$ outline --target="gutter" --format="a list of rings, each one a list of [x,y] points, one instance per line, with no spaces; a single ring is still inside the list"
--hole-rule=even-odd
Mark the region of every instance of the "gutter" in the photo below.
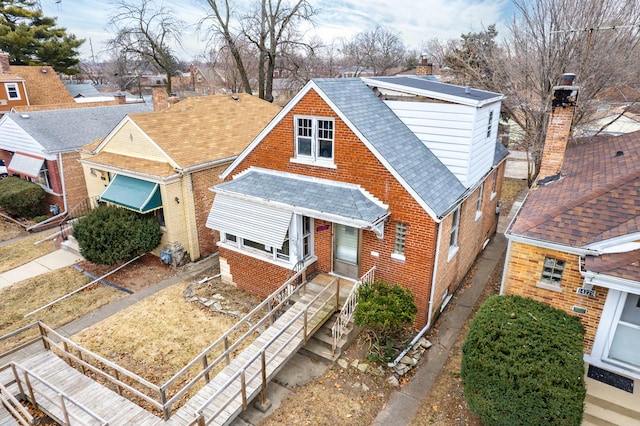
[[[432,278],[431,289],[429,300],[428,316],[426,325],[422,328],[405,349],[398,356],[393,362],[387,363],[387,366],[391,368],[395,367],[431,327],[433,312],[433,301],[435,290],[436,278],[438,269],[437,267],[439,259],[440,250],[436,250],[434,274]],[[438,226],[438,233],[436,247],[440,247],[442,230],[442,226]]]
[[[225,163],[226,162],[231,162],[238,158],[238,154],[233,156],[214,160],[196,165],[183,168],[174,168],[175,171],[180,174],[189,173],[197,171]]]

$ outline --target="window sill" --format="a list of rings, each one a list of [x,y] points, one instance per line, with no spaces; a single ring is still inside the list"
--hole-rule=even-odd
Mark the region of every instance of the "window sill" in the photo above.
[[[564,291],[563,290],[560,286],[539,281],[534,285],[538,288],[540,288],[556,292],[562,293]]]
[[[293,163],[306,165],[313,166],[328,168],[337,169],[337,167],[333,161],[327,160],[314,160],[310,158],[297,158],[293,157],[295,158],[290,158],[290,162]]]
[[[483,213],[481,212],[483,211],[478,210],[477,212],[476,210],[475,218],[475,222],[476,222],[481,218]]]
[[[217,244],[218,246],[235,252],[252,258],[285,268],[290,269],[295,265],[295,262],[287,261],[280,259],[274,259],[272,255],[268,254],[263,254],[259,252],[240,248],[235,245],[230,244],[223,242],[218,242]]]
[[[402,254],[394,253],[391,254],[391,259],[392,259],[404,262],[406,261],[406,257]]]
[[[491,201],[494,200],[497,195],[497,192],[492,192],[490,196],[490,199]]]
[[[447,262],[451,261],[454,256],[455,258],[455,256],[459,250],[459,246],[455,245],[457,246],[450,246],[449,249],[448,253]]]

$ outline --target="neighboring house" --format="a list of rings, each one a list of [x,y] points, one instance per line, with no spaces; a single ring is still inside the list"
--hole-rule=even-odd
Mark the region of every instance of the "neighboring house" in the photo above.
[[[51,104],[73,104],[73,99],[52,67],[48,66],[10,66],[8,53],[0,51],[0,83],[3,87],[0,91],[0,114],[9,112],[13,107],[46,105]]]
[[[163,110],[126,116],[104,139],[85,147],[80,154],[89,197],[96,202],[114,204],[144,214],[154,215],[162,225],[163,235],[160,249],[170,244],[179,243],[194,261],[216,251],[216,236],[204,226],[213,197],[209,187],[219,181],[219,175],[255,137],[281,109],[277,106],[246,94],[190,98],[171,105],[167,110],[167,101],[154,100],[155,107]],[[167,96],[162,89],[156,92]]]
[[[288,101],[292,99],[295,94],[301,89],[304,83],[297,79],[291,78],[274,78],[273,81],[272,90],[273,100],[276,104],[284,106]]]
[[[192,94],[196,96],[204,96],[214,94],[213,86],[209,84],[208,79],[200,68],[191,64],[188,72],[180,72],[172,78],[172,88],[177,92],[182,92]]]
[[[412,291],[419,310],[416,323],[421,326],[432,322],[449,300],[477,256],[495,231],[497,222],[496,210],[502,183],[506,150],[495,142],[502,95],[434,82],[415,77],[365,79],[319,79],[310,81],[287,105],[223,174],[225,182],[212,187],[216,194],[207,225],[220,232],[219,252],[222,278],[263,296],[270,294],[289,277],[293,268],[304,263],[309,273],[325,272],[356,279],[375,266],[375,277],[400,284]]]
[[[619,136],[601,136],[586,144],[566,147],[570,135],[574,110],[574,102],[563,105],[554,104],[549,123],[539,176],[505,235],[509,242],[501,293],[530,297],[580,317],[585,328],[584,359],[588,366],[588,376],[623,389],[631,394],[633,407],[625,402],[625,393],[606,385],[608,397],[629,408],[639,407],[638,390],[634,392],[633,385],[640,376],[640,131]],[[555,98],[564,89],[555,87]]]
[[[149,107],[143,104],[68,109],[5,114],[0,120],[0,157],[7,165],[8,173],[40,184],[47,193],[46,202],[52,215],[62,214],[71,209],[86,199],[87,193],[82,170],[78,161],[79,157],[78,149],[84,145],[108,134],[128,113],[148,111]]]

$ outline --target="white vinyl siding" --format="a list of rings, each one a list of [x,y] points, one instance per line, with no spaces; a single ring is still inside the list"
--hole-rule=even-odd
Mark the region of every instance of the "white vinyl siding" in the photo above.
[[[492,168],[495,149],[495,138],[487,138],[489,112],[493,111],[492,127],[494,136],[497,132],[497,116],[499,112],[499,103],[489,105],[479,109],[474,107],[455,104],[420,102],[386,101],[386,103],[394,112],[461,182],[465,187],[469,188],[478,182]]]

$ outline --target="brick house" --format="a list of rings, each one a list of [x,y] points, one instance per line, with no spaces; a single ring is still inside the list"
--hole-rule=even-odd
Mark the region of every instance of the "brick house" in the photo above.
[[[191,98],[175,103],[173,98],[168,100],[161,97],[167,93],[160,89],[154,101],[154,107],[161,110],[128,115],[104,138],[84,147],[81,152],[81,161],[89,195],[95,207],[99,202],[114,204],[144,214],[153,214],[160,222],[164,233],[158,251],[171,244],[180,244],[193,261],[216,251],[216,235],[204,226],[213,198],[208,188],[219,180],[219,175],[278,112],[280,108],[250,95],[214,96]]]
[[[584,359],[588,366],[588,378],[596,377],[625,390],[635,396],[634,406],[638,406],[637,392],[633,394],[633,382],[640,379],[640,223],[640,131],[622,135],[597,137],[589,143],[567,147],[572,125],[577,88],[573,86],[557,86],[555,94],[539,176],[513,221],[505,233],[509,243],[501,293],[525,296],[544,302],[579,317],[585,328]],[[612,391],[605,391],[612,398]]]
[[[381,77],[366,79],[319,79],[310,81],[259,135],[221,176],[226,181],[211,188],[216,194],[206,226],[220,232],[219,250],[222,278],[265,297],[283,283],[297,264],[305,264],[309,273],[323,272],[357,279],[374,266],[376,278],[399,283],[413,292],[419,311],[416,322],[420,326],[430,325],[449,300],[477,256],[496,230],[498,201],[502,183],[506,150],[495,142],[502,95],[410,77]]]
[[[6,165],[8,173],[39,184],[43,187],[46,193],[45,204],[53,218],[64,215],[87,198],[87,192],[83,173],[79,163],[79,148],[107,134],[129,113],[149,111],[149,107],[143,104],[126,105],[85,108],[58,109],[23,113],[7,113],[0,120],[0,158]]]
[[[6,113],[17,107],[45,105],[52,104],[73,104],[74,101],[55,71],[51,66],[10,66],[8,53],[0,51],[0,84],[4,90],[0,89],[0,114]]]

